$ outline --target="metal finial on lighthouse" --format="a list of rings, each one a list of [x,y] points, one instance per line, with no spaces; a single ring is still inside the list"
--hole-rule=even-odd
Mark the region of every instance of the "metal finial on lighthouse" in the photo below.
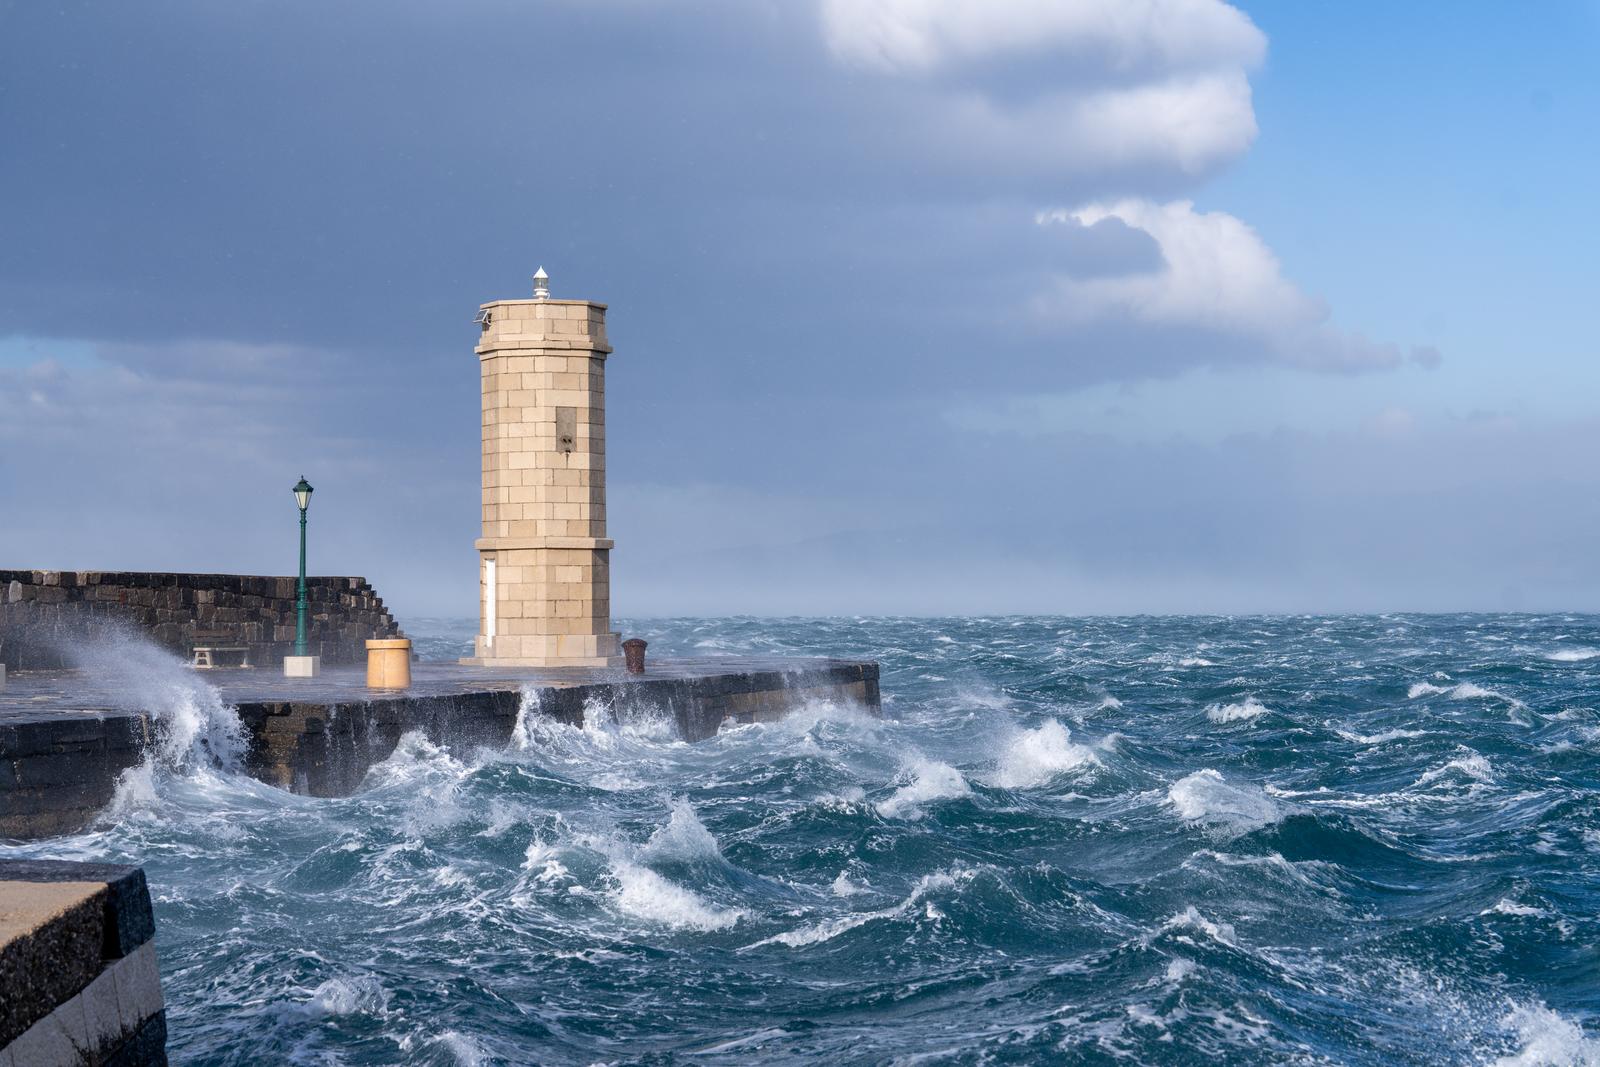
[[[550,295],[547,274],[541,265],[533,276],[534,288],[533,295],[535,299],[548,299]]]

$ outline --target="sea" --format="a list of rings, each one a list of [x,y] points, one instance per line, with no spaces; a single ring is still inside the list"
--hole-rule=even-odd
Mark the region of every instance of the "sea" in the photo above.
[[[591,707],[581,728],[545,721],[529,696],[509,750],[449,752],[412,735],[346,799],[296,797],[234,772],[227,758],[232,713],[194,673],[144,661],[166,732],[96,825],[75,835],[0,847],[0,854],[141,863],[152,886],[174,1064],[1377,1064],[1600,1065],[1600,615],[1480,615],[1284,617],[631,619],[621,629],[649,640],[651,657],[761,655],[870,657],[882,663],[883,718],[844,705],[813,703],[782,722],[726,728],[711,741],[684,743],[664,714]],[[425,658],[454,658],[471,642],[471,621],[404,619]]]

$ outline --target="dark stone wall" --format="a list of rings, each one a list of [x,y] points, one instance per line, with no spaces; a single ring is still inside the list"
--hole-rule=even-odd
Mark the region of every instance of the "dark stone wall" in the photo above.
[[[296,578],[288,577],[164,573],[0,570],[0,662],[12,670],[47,669],[71,666],[62,651],[103,629],[118,626],[140,632],[187,660],[193,645],[248,646],[252,665],[271,666],[293,651],[296,616]],[[366,639],[404,636],[368,581],[359,577],[308,577],[307,651],[329,665],[364,662]]]
[[[597,681],[539,685],[492,675],[477,683],[469,672],[460,674],[459,691],[394,693],[332,685],[317,699],[315,682],[293,679],[283,691],[305,693],[298,700],[246,699],[234,704],[249,745],[242,769],[257,779],[294,792],[318,796],[345,796],[357,789],[370,767],[390,756],[405,733],[419,729],[433,742],[464,753],[480,747],[503,748],[512,738],[526,687],[535,694],[537,715],[580,726],[591,704],[605,708],[619,721],[638,714],[670,714],[685,741],[714,737],[726,721],[745,723],[775,720],[812,700],[859,705],[875,715],[882,715],[877,662],[801,661],[783,668],[715,670],[686,677],[629,676],[619,671],[588,671]],[[90,823],[113,797],[120,774],[143,759],[160,726],[145,711],[28,711],[25,683],[18,686],[22,702],[0,707],[0,838],[35,838],[75,832]],[[45,685],[71,683],[70,675]]]

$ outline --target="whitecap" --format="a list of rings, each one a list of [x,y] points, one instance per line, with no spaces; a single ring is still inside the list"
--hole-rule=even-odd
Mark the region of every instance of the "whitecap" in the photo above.
[[[971,787],[959,770],[943,762],[921,759],[911,765],[908,769],[911,781],[897,789],[895,793],[875,806],[880,817],[896,819],[921,819],[925,813],[924,805],[933,801],[963,797],[971,794]]]
[[[437,1040],[461,1067],[483,1067],[492,1062],[492,1057],[477,1039],[469,1035],[452,1029],[441,1032]]]
[[[699,819],[689,801],[684,797],[673,802],[668,822],[656,830],[641,852],[641,857],[648,860],[671,859],[693,861],[708,861],[723,862],[719,843]]]
[[[842,870],[830,886],[830,891],[837,897],[843,898],[856,895],[864,891],[863,887],[855,885],[849,878],[847,872]]]
[[[307,1001],[291,1006],[294,1012],[311,1019],[358,1014],[382,1015],[388,1007],[390,994],[375,977],[364,976],[353,978],[336,977],[324,981],[315,988]]]
[[[1098,759],[1088,747],[1071,741],[1069,729],[1055,719],[1050,719],[1036,729],[1021,731],[1014,735],[999,758],[991,781],[996,787],[1016,789],[1043,785],[1060,774],[1084,766],[1098,765]]]
[[[1252,695],[1241,702],[1222,705],[1213,704],[1206,709],[1206,715],[1212,721],[1219,724],[1252,719],[1274,710],[1262,704]]]
[[[1428,770],[1418,778],[1413,787],[1423,786],[1453,774],[1459,774],[1478,782],[1487,783],[1495,781],[1495,772],[1490,762],[1480,754],[1474,752],[1450,761],[1439,767]]]
[[[1282,808],[1255,786],[1229,784],[1220,772],[1206,767],[1183,778],[1169,787],[1168,800],[1180,818],[1187,822],[1217,824],[1241,831],[1258,828],[1277,821],[1283,816]]]
[[[1498,914],[1512,916],[1535,917],[1541,917],[1548,914],[1544,909],[1514,901],[1507,898],[1501,898],[1495,905],[1482,911],[1480,915]]]
[[[1545,658],[1557,662],[1581,662],[1600,657],[1600,650],[1589,648],[1576,648],[1574,649],[1561,649],[1548,653]]]
[[[536,883],[548,885],[572,878],[571,873],[559,857],[559,850],[536,836],[527,847],[522,867],[524,871],[535,872],[532,879]]]
[[[1493,1067],[1600,1067],[1600,1042],[1588,1036],[1579,1023],[1554,1011],[1541,1003],[1514,1006],[1501,1020],[1501,1026],[1514,1033],[1519,1046],[1515,1052],[1495,1060]]]
[[[812,803],[823,810],[844,813],[854,812],[865,801],[865,791],[861,786],[843,786],[837,793],[826,793],[819,796]]]
[[[1419,682],[1412,685],[1408,691],[1408,699],[1441,694],[1455,700],[1486,699],[1502,700],[1516,707],[1524,707],[1523,703],[1515,698],[1494,690],[1488,689],[1471,682],[1464,682],[1448,687]]]
[[[1178,659],[1178,666],[1183,667],[1206,667],[1215,666],[1214,662],[1201,657],[1190,656]]]
[[[1365,745],[1380,745],[1396,740],[1418,737],[1424,735],[1426,731],[1397,728],[1370,735],[1365,735],[1341,729],[1337,731],[1338,736],[1348,741]]]
[[[942,918],[942,914],[924,899],[932,891],[970,882],[977,872],[970,869],[959,869],[952,872],[938,872],[922,877],[907,897],[896,905],[878,910],[848,914],[778,934],[746,946],[744,951],[772,944],[781,944],[795,948],[827,941],[872,921],[897,918],[908,914],[926,904],[924,914],[931,919]]]
[[[1165,920],[1157,932],[1162,933],[1180,930],[1186,930],[1198,932],[1213,940],[1231,947],[1238,947],[1235,930],[1231,924],[1224,922],[1217,922],[1207,919],[1192,905],[1188,905],[1183,912],[1174,915]]]
[[[671,881],[648,868],[618,857],[613,857],[610,862],[612,874],[618,885],[611,897],[620,910],[632,916],[671,927],[708,931],[724,929],[733,925],[746,915],[743,909],[718,907],[694,891]]]

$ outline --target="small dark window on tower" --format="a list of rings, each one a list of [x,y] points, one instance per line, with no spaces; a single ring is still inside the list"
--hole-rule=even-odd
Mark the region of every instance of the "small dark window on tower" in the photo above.
[[[558,451],[565,453],[571,453],[575,451],[576,441],[576,407],[556,407],[556,434]]]

